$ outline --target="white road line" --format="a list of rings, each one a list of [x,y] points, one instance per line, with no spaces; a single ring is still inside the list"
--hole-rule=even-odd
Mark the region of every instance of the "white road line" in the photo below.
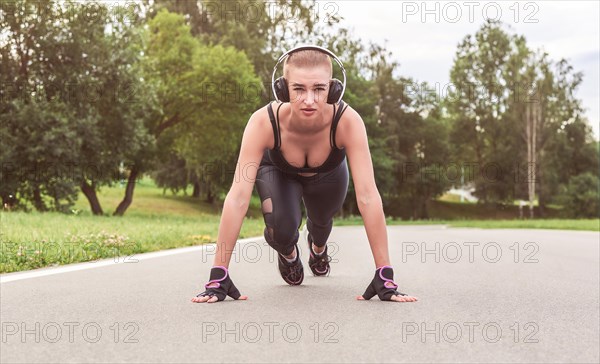
[[[53,268],[44,268],[22,272],[18,272],[0,275],[0,284],[9,282],[58,274],[96,268],[113,265],[120,261],[124,258],[122,257],[115,262],[115,258],[106,259],[89,262],[79,263]],[[179,254],[187,253],[205,250],[208,246],[214,249],[215,244],[206,244],[199,246],[187,247],[147,253],[130,256],[131,261],[139,261]],[[238,244],[242,244],[250,242],[264,241],[264,237],[255,237],[238,240]]]

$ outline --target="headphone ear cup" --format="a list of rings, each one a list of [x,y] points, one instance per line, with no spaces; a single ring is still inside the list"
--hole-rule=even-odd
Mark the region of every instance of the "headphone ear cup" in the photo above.
[[[278,99],[282,102],[290,102],[289,89],[288,91],[287,83],[284,77],[280,77],[275,80],[274,87],[277,99]]]
[[[333,78],[330,82],[329,86],[329,90],[328,94],[327,101],[328,104],[332,104],[336,103],[342,94],[343,90],[343,83],[339,80],[335,78]]]

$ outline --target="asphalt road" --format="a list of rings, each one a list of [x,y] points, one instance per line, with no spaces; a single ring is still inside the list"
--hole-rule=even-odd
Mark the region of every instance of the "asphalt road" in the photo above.
[[[213,256],[212,247],[180,250],[177,254],[147,259],[145,255],[130,258],[130,262],[84,263],[86,269],[37,277],[26,277],[20,273],[3,275],[0,290],[2,336],[0,359],[1,363],[160,362],[303,362],[310,363],[333,362],[504,362],[548,363],[553,362],[596,363],[600,362],[599,267],[599,233],[550,230],[495,230],[447,228],[440,226],[393,227],[389,228],[391,256],[400,290],[420,298],[416,304],[355,300],[356,295],[362,294],[373,275],[374,269],[364,227],[335,227],[330,238],[334,260],[330,277],[307,276],[302,286],[288,287],[278,275],[275,256],[261,239],[239,243],[230,268],[232,278],[242,293],[249,296],[249,301],[227,301],[216,304],[197,304],[190,301],[207,279]],[[307,274],[307,251],[303,249],[302,257]],[[54,268],[40,271],[54,273]]]

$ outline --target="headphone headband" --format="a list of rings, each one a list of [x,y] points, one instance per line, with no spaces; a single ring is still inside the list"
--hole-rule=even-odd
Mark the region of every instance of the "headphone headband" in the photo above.
[[[275,90],[275,75],[279,64],[283,62],[291,54],[298,51],[307,50],[316,50],[326,54],[330,56],[339,66],[342,72],[343,76],[343,88],[339,98],[336,102],[337,104],[341,100],[345,91],[346,85],[346,74],[345,69],[342,63],[339,59],[334,53],[327,49],[323,47],[312,45],[307,45],[303,46],[298,46],[289,50],[282,55],[278,60],[274,67],[272,75],[272,91],[275,98],[277,102],[281,102],[279,99]]]

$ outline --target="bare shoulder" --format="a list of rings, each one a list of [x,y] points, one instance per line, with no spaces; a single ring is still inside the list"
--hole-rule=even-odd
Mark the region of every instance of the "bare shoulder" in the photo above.
[[[348,105],[339,122],[336,133],[336,144],[342,148],[346,148],[349,141],[354,139],[357,135],[361,135],[366,134],[366,130],[363,119],[358,112],[349,105]]]
[[[271,149],[274,147],[273,131],[268,112],[268,104],[267,104],[254,112],[249,119],[244,134],[244,138],[250,138],[251,141],[258,142],[260,141],[261,147],[267,147]]]

